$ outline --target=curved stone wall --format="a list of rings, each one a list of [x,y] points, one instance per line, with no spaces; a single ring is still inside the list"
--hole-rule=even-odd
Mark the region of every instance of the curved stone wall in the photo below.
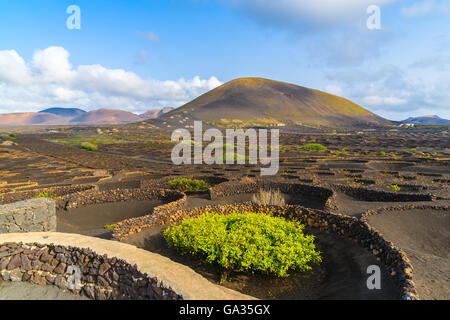
[[[161,200],[169,203],[166,205],[172,207],[177,207],[185,201],[185,196],[183,193],[176,191],[164,189],[158,189],[144,188],[140,189],[118,189],[105,191],[91,190],[73,193],[55,198],[57,209],[72,209],[88,205],[112,202],[119,202],[131,200],[136,200],[140,201],[147,200]]]
[[[211,283],[189,268],[156,254],[122,243],[78,235],[57,233],[28,233],[26,234],[16,234],[0,235],[0,281],[25,281],[40,285],[52,285],[92,299],[103,300],[128,299],[170,300],[179,299],[220,300],[245,299],[253,298]],[[70,289],[68,283],[73,284],[73,279],[77,279],[79,274],[79,288]],[[73,275],[69,274],[70,269],[78,269]]]
[[[323,199],[325,204],[324,210],[327,211],[334,209],[333,200],[334,194],[331,189],[324,187],[319,187],[303,184],[280,182],[274,182],[262,180],[255,180],[251,182],[244,183],[236,181],[231,181],[220,184],[210,189],[210,195],[212,200],[222,197],[231,196],[238,194],[258,193],[260,189],[270,190],[271,189],[277,189],[286,194],[301,194],[306,196],[310,196]]]
[[[448,211],[450,210],[450,206],[446,205],[419,205],[410,204],[406,205],[403,205],[387,207],[382,207],[375,209],[369,210],[363,213],[361,217],[361,220],[367,222],[369,217],[373,215],[379,214],[387,212],[405,211],[408,210],[426,210],[428,209],[444,211]]]
[[[361,187],[355,187],[339,185],[334,185],[333,188],[342,192],[358,200],[364,201],[375,202],[408,202],[431,201],[435,201],[436,199],[435,195],[429,194],[405,193],[398,193],[381,191],[373,190]]]
[[[94,185],[79,185],[75,186],[58,186],[46,188],[35,188],[28,190],[18,191],[14,191],[6,193],[0,194],[0,204],[7,204],[30,199],[39,195],[39,194],[46,193],[51,196],[59,197],[70,194],[79,192],[83,192],[89,190],[98,190],[98,187]]]

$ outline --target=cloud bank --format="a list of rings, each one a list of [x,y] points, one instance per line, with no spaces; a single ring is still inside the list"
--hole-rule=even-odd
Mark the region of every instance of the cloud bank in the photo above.
[[[325,27],[347,25],[361,22],[367,20],[367,8],[371,5],[385,5],[396,0],[313,0],[244,0],[228,0],[227,2],[233,7],[265,23],[288,26],[300,32],[307,30],[318,29]]]
[[[175,81],[162,81],[151,79],[143,79],[135,73],[120,69],[108,69],[99,64],[93,65],[81,65],[74,69],[69,60],[70,53],[63,47],[50,47],[44,50],[37,50],[28,64],[15,50],[8,50],[0,51],[0,109],[0,113],[35,111],[48,107],[79,107],[88,110],[100,108],[118,108],[133,112],[143,112],[151,108],[168,106],[177,107],[210,90],[222,84],[216,77],[201,80],[198,76],[188,80],[182,78]]]

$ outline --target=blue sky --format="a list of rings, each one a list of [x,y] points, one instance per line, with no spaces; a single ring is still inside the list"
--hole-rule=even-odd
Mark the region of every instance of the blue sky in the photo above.
[[[387,118],[398,120],[411,116],[434,114],[450,119],[450,1],[446,0],[283,0],[136,0],[132,1],[36,0],[18,1],[0,0],[0,112],[14,112],[37,111],[45,107],[79,107],[89,110],[100,108],[119,108],[138,113],[165,106],[179,106],[227,81],[240,77],[256,76],[284,81],[341,95]],[[369,30],[366,25],[368,6],[374,4],[381,8],[381,30]],[[68,30],[66,8],[75,4],[81,9],[81,30]]]

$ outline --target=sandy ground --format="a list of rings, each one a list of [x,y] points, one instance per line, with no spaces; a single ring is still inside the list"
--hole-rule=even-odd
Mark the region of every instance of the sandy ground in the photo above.
[[[435,210],[410,210],[408,211],[399,211],[383,213],[369,217],[369,223],[381,232],[386,238],[405,250],[414,268],[414,280],[416,284],[419,295],[423,299],[450,299],[450,217],[447,212]]]
[[[42,286],[24,282],[8,282],[10,281],[0,283],[0,300],[90,300],[84,297],[65,291],[53,286]]]

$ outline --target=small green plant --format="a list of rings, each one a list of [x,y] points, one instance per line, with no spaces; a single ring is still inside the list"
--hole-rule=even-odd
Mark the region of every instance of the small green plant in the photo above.
[[[88,142],[82,142],[80,145],[82,149],[90,151],[98,151],[98,146],[92,143]]]
[[[266,191],[262,189],[260,189],[259,193],[252,196],[252,202],[253,202],[260,205],[275,205],[280,206],[285,205],[285,200],[283,196],[280,191],[281,190],[270,190]]]
[[[110,230],[114,229],[117,224],[113,224],[109,225],[107,223],[104,227],[105,230]]]
[[[386,152],[382,151],[381,152],[380,151],[378,155],[381,156],[386,156]]]
[[[210,187],[205,181],[201,180],[192,179],[186,178],[179,178],[172,180],[167,183],[170,187],[172,189],[184,192],[185,191],[207,191],[211,188]]]
[[[392,190],[394,193],[395,191],[395,193],[400,191],[401,189],[398,185],[395,184],[387,186],[387,188]]]
[[[327,151],[328,149],[328,148],[320,144],[309,144],[307,145],[301,146],[296,149],[300,150],[315,151]]]
[[[53,199],[57,197],[57,195],[50,195],[46,192],[44,192],[37,195],[38,196],[33,197],[33,199],[44,198],[46,198]]]
[[[179,225],[173,225],[164,231],[164,235],[169,247],[173,247],[182,254],[198,255],[209,263],[218,265],[222,269],[221,282],[225,281],[228,273],[232,271],[257,271],[287,278],[289,270],[302,271],[311,270],[309,263],[319,264],[321,260],[321,254],[315,250],[314,236],[303,234],[304,226],[298,222],[285,220],[279,217],[273,217],[264,213],[234,213],[227,215],[223,215],[215,213],[207,213],[199,217],[185,220]]]

